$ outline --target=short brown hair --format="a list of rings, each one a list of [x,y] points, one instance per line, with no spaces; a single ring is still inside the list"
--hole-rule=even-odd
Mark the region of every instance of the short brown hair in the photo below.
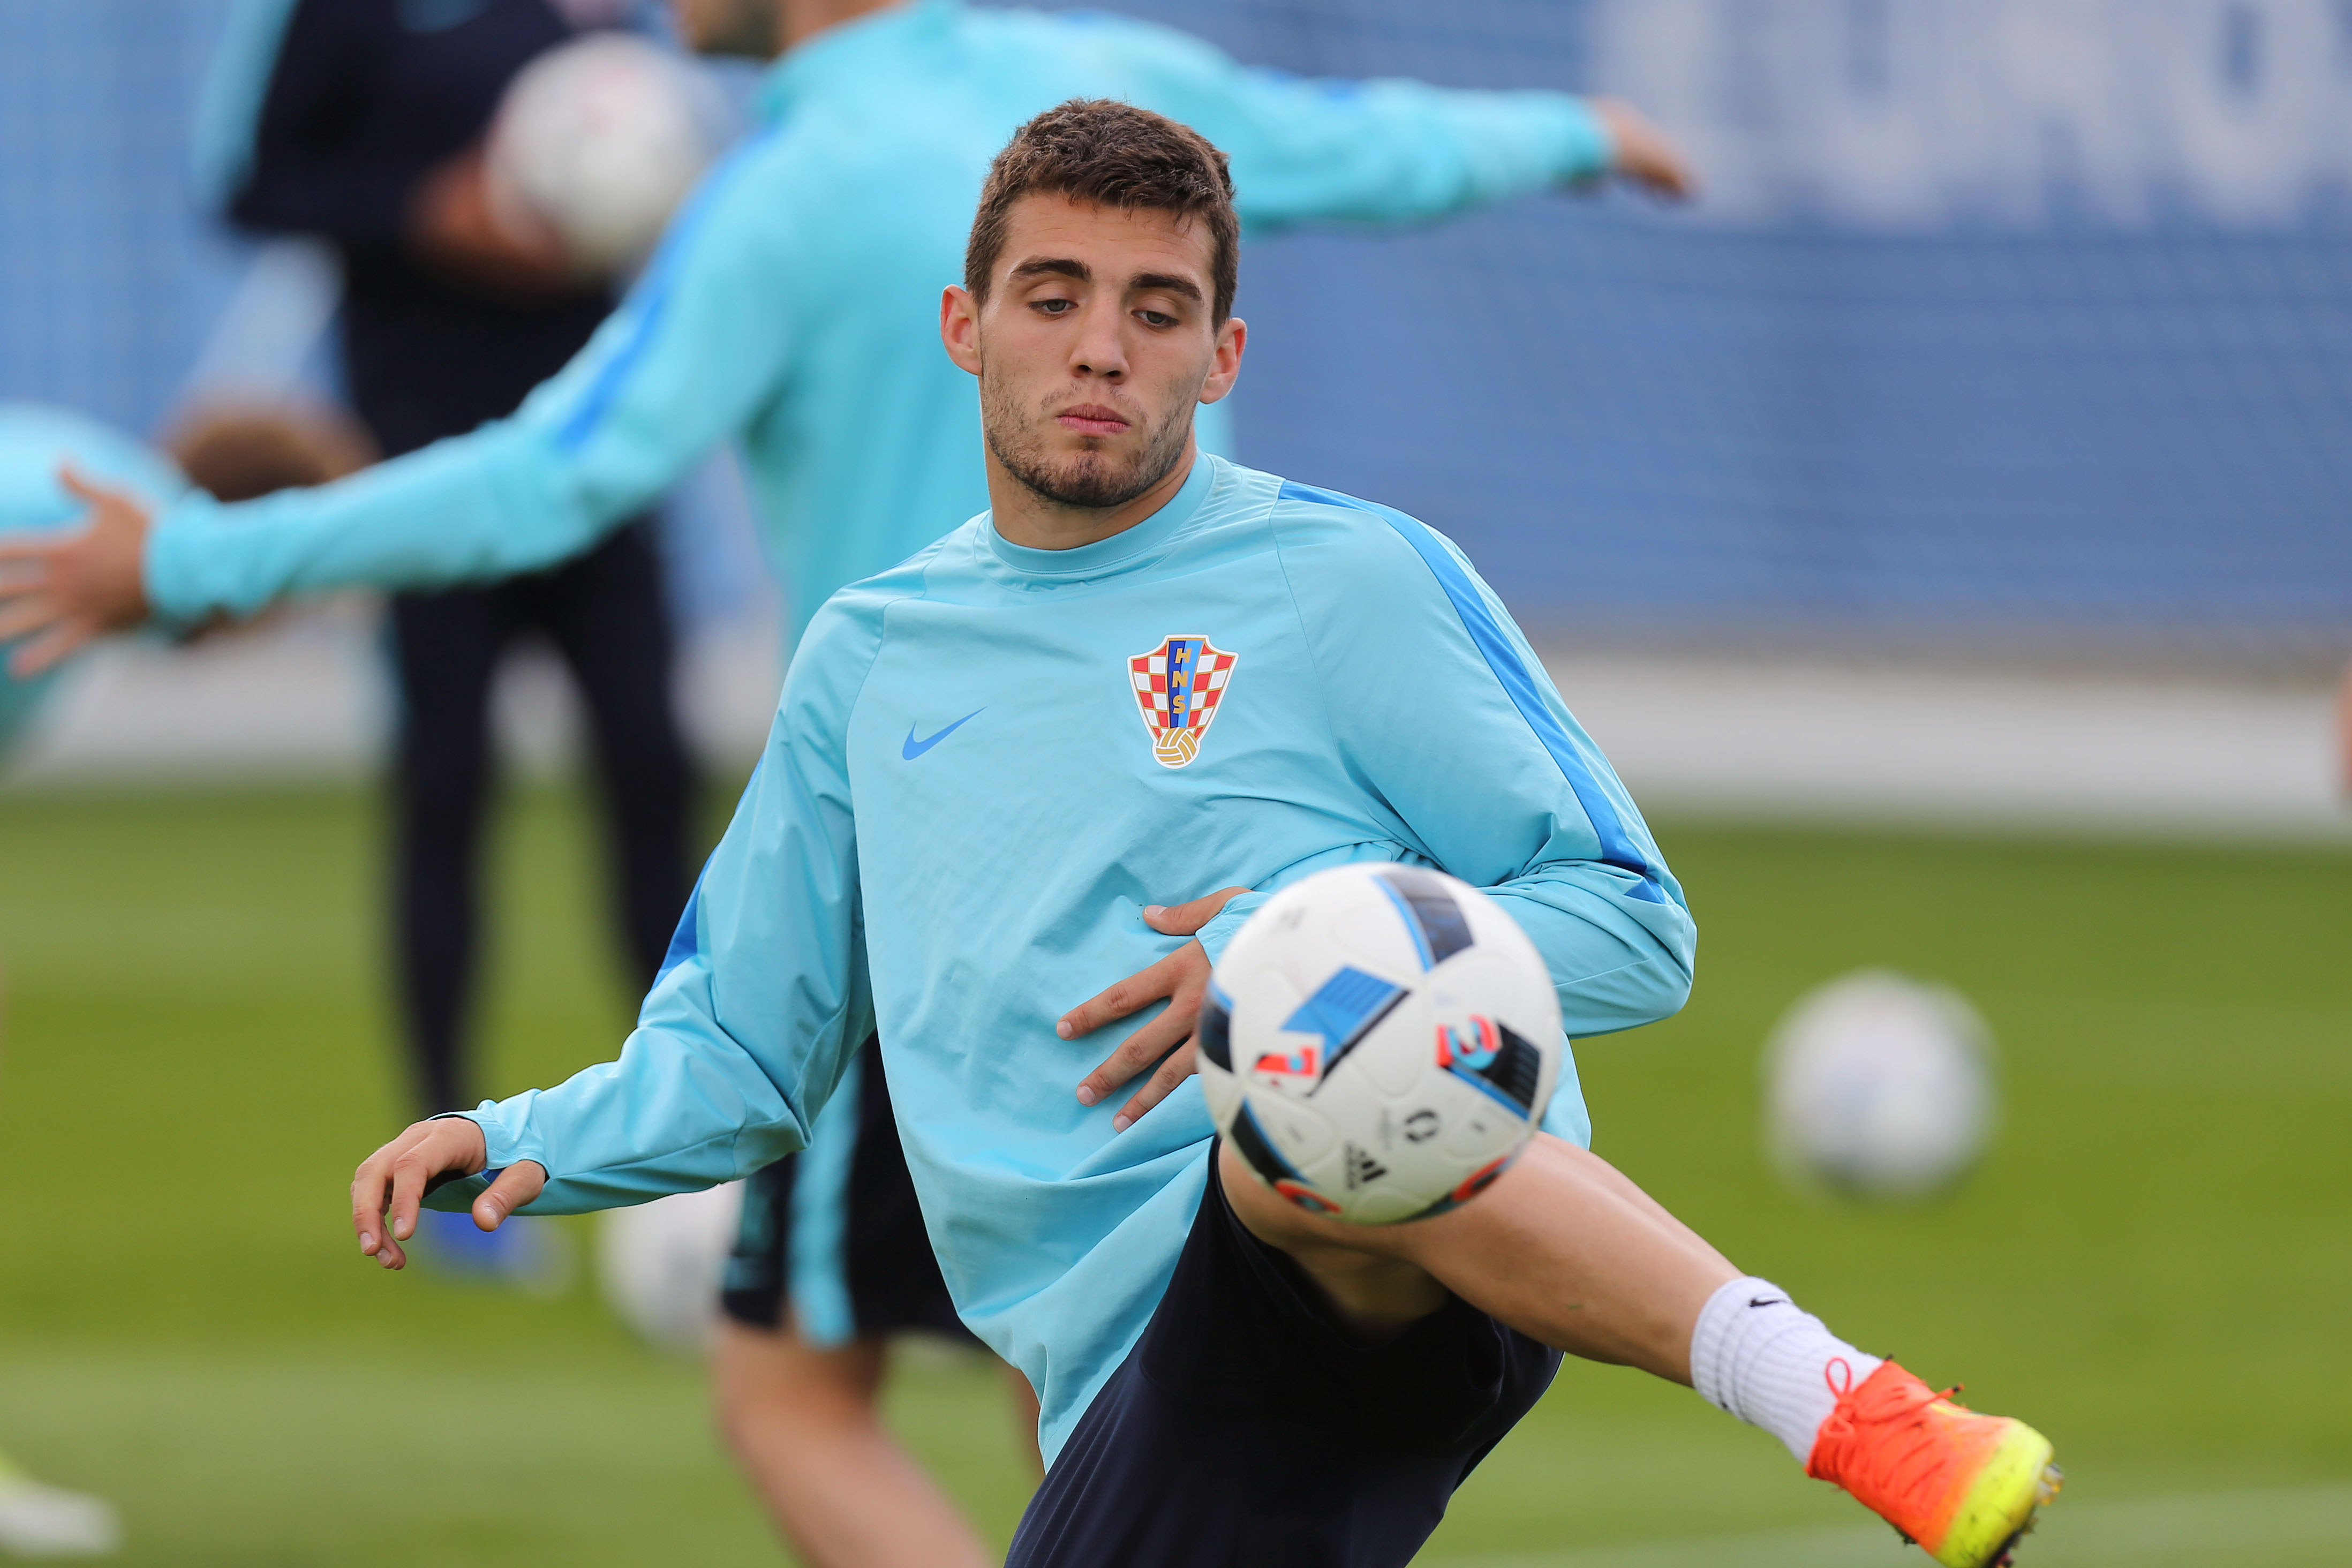
[[[285,489],[322,485],[368,466],[377,458],[373,440],[350,416],[322,403],[233,400],[203,404],[182,416],[164,443],[167,450],[191,483],[226,502],[251,500]]]
[[[1012,208],[1026,195],[1060,195],[1080,203],[1129,211],[1153,209],[1204,224],[1212,242],[1213,322],[1220,325],[1230,316],[1236,289],[1239,228],[1226,155],[1192,128],[1133,105],[1108,100],[1071,100],[1024,123],[992,163],[966,249],[964,287],[984,303],[992,269],[1003,251]]]

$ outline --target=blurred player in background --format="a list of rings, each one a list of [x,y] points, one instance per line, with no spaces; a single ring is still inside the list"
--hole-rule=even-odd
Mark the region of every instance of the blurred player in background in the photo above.
[[[89,502],[76,488],[84,481],[131,491],[160,505],[184,492],[187,484],[168,460],[118,431],[79,416],[38,405],[0,404],[0,530],[64,530],[79,526]],[[113,1508],[103,1500],[41,1484],[0,1454],[0,1556],[91,1555],[110,1552],[120,1544],[121,1527]],[[0,770],[53,693],[61,671],[54,668],[30,679],[16,679],[0,668]],[[60,468],[71,468],[73,479],[60,479]]]
[[[550,0],[473,0],[426,6],[405,0],[245,0],[276,28],[241,16],[214,69],[221,79],[260,85],[258,99],[217,92],[222,114],[243,121],[215,132],[230,148],[226,211],[239,226],[259,233],[315,235],[332,243],[342,259],[341,361],[352,403],[382,455],[398,456],[503,416],[579,351],[611,308],[609,284],[568,268],[551,237],[489,214],[481,143],[509,83],[530,61],[572,37],[572,21]],[[656,971],[689,884],[690,769],[672,705],[673,637],[651,522],[640,514],[658,492],[639,498],[581,554],[495,585],[394,595],[388,614],[400,706],[394,765],[396,982],[416,1102],[429,1110],[471,1102],[470,1039],[478,967],[481,827],[490,783],[489,698],[498,666],[514,644],[536,634],[553,645],[573,676],[590,721],[623,945],[632,980],[641,989]],[[280,449],[251,483],[203,486],[222,500],[241,500],[350,470],[321,441],[317,421],[277,433],[309,450]],[[441,1257],[463,1269],[524,1278],[542,1264],[529,1235],[506,1243],[457,1223],[436,1229]],[[240,55],[271,43],[267,60]]]
[[[477,580],[543,568],[593,543],[729,437],[744,456],[766,547],[797,628],[835,589],[902,559],[987,503],[978,405],[970,381],[940,355],[934,326],[939,287],[960,275],[973,206],[991,160],[1017,124],[1070,97],[1123,97],[1189,121],[1231,153],[1243,224],[1255,233],[1308,222],[1410,226],[1517,196],[1618,179],[1673,197],[1690,182],[1672,147],[1629,108],[1554,93],[1447,91],[1405,82],[1326,83],[1242,68],[1193,37],[1102,14],[1059,16],[973,8],[948,0],[674,0],[682,32],[703,52],[778,58],[760,99],[761,131],[704,184],[624,309],[511,419],[382,468],[360,481],[248,507],[174,509],[156,522],[126,505],[72,548],[9,547],[23,584],[0,605],[0,631],[50,626],[59,647],[102,626],[252,612],[280,595],[354,584],[404,585]],[[951,1313],[897,1150],[886,1118],[857,1108],[887,1089],[869,1054],[799,1158],[754,1180],[734,1261],[715,1373],[724,1426],[782,1528],[817,1568],[982,1563],[991,1554],[879,1424],[875,1400],[889,1332]]]

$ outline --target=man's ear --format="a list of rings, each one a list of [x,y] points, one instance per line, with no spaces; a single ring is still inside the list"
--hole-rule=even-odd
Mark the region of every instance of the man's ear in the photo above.
[[[1202,388],[1198,401],[1203,405],[1217,403],[1230,393],[1238,379],[1247,338],[1246,323],[1238,317],[1229,317],[1217,331],[1211,373]]]
[[[978,304],[964,288],[951,285],[943,289],[940,312],[940,336],[947,354],[959,367],[976,376],[981,373],[981,359],[978,348]]]

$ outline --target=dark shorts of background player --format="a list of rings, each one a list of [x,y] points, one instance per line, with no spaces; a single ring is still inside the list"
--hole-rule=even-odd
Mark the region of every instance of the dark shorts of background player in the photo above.
[[[1455,1299],[1388,1344],[1366,1347],[1345,1334],[1297,1263],[1248,1233],[1229,1206],[1212,1152],[1207,1190],[1169,1288],[1136,1348],[1088,1407],[1024,1516],[1006,1568],[1392,1568],[1408,1563],[1435,1527],[1458,1484],[1549,1387],[1561,1356]]]
[[[842,1254],[853,1319],[860,1336],[922,1331],[977,1344],[955,1312],[925,1228],[895,1123],[878,1048],[870,1037],[856,1057],[860,1085],[856,1148],[842,1198],[847,1208]],[[795,1154],[767,1167],[748,1180],[739,1236],[724,1277],[721,1307],[730,1321],[772,1332],[782,1326],[788,1297],[793,1190],[801,1158]]]

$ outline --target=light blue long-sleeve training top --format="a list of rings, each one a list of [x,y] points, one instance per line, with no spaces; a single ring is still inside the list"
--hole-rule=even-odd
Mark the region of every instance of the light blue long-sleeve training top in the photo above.
[[[1159,514],[1108,541],[1057,552],[1014,546],[982,514],[901,565],[837,594],[814,620],[792,666],[766,751],[619,1060],[477,1110],[493,1169],[532,1159],[550,1173],[538,1211],[608,1207],[744,1175],[802,1144],[858,1043],[877,1025],[900,1134],[942,1272],[964,1321],[1037,1386],[1048,1456],[1139,1335],[1171,1272],[1202,1192],[1211,1126],[1195,1081],[1115,1135],[1118,1100],[1082,1108],[1073,1089],[1138,1019],[1068,1042],[1054,1032],[1064,1011],[1181,944],[1146,927],[1139,910],[1231,885],[1249,886],[1200,937],[1213,955],[1271,891],[1319,868],[1361,858],[1431,863],[1493,891],[1547,957],[1571,1035],[1624,1029],[1673,1013],[1688,993],[1696,936],[1685,905],[1630,798],[1562,702],[1505,609],[1448,541],[1405,515],[1204,457]],[[1195,656],[1232,656],[1191,760],[1172,766],[1137,689],[1135,660],[1166,656],[1170,638],[1204,639]],[[1546,1126],[1583,1142],[1589,1129],[1572,1067],[1564,1074]],[[457,1207],[483,1188],[478,1176],[435,1195]]]
[[[1407,82],[1318,83],[1241,67],[1195,38],[1125,18],[969,8],[951,0],[918,0],[826,31],[781,58],[760,97],[761,129],[707,179],[632,295],[572,363],[511,416],[332,486],[227,507],[195,500],[161,518],[146,552],[146,592],[163,619],[247,613],[283,595],[352,585],[420,587],[505,576],[566,559],[655,500],[722,440],[740,444],[766,551],[800,623],[836,588],[902,559],[986,505],[976,392],[937,343],[938,290],[960,279],[966,235],[989,162],[1023,121],[1071,96],[1125,97],[1193,125],[1230,153],[1244,226],[1255,233],[1306,221],[1397,224],[1423,220],[1601,173],[1612,153],[1605,130],[1579,100],[1555,93],[1445,91]]]

